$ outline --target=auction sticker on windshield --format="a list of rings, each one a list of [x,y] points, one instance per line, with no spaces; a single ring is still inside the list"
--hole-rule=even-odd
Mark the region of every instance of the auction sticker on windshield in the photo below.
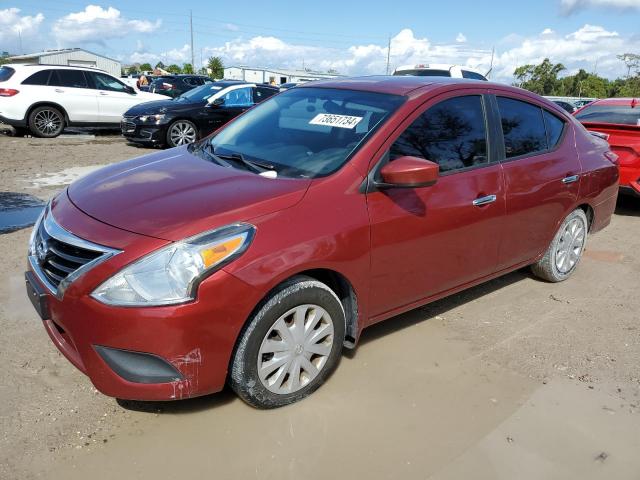
[[[333,114],[326,114],[322,113],[315,116],[308,124],[315,125],[319,125],[343,128],[352,129],[364,118],[362,117],[352,116]]]

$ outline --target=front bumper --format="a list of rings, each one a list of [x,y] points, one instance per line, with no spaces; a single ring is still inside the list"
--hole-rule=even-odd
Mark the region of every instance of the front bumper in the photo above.
[[[166,134],[167,124],[141,124],[134,120],[124,119],[123,120],[120,125],[122,134],[127,140],[131,142],[149,145],[161,145],[166,143]]]
[[[116,246],[124,251],[88,271],[68,286],[62,298],[47,295],[44,327],[54,344],[70,362],[87,375],[98,390],[107,395],[123,399],[144,400],[171,400],[213,393],[222,389],[226,380],[228,364],[239,333],[259,297],[254,288],[223,270],[216,272],[201,283],[196,301],[181,305],[157,307],[115,307],[102,304],[91,297],[90,293],[109,276],[141,255],[129,255],[124,243],[130,243],[132,233],[120,231],[122,240]],[[67,202],[60,202],[53,209],[54,216],[65,229],[64,219],[71,219],[83,231],[95,221],[97,231],[109,230],[112,240],[119,230],[96,221],[85,215]],[[32,276],[38,290],[47,291],[40,280]],[[145,242],[146,237],[138,236],[138,243]],[[105,350],[117,353],[111,359]],[[62,209],[67,209],[60,216],[55,214]],[[156,358],[156,366],[148,357]]]

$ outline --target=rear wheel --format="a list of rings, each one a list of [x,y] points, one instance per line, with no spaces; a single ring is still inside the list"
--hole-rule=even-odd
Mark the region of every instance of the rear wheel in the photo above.
[[[64,116],[61,111],[54,107],[50,106],[42,106],[34,109],[29,116],[29,128],[35,137],[50,138],[56,137],[61,134],[64,128],[65,124]]]
[[[242,334],[233,357],[230,373],[230,385],[241,398],[251,405],[260,408],[275,408],[301,400],[317,389],[326,379],[338,363],[345,332],[345,314],[339,299],[328,286],[309,277],[299,276],[284,284],[273,293],[251,319]]]
[[[198,136],[195,124],[187,120],[177,120],[170,125],[167,131],[167,145],[170,147],[174,147],[189,144],[195,142]]]
[[[576,209],[567,216],[561,225],[552,242],[542,259],[541,259],[531,267],[534,274],[539,277],[550,282],[559,282],[565,280],[571,276],[575,270],[582,256],[586,242],[588,230],[588,221],[586,215],[582,209]]]

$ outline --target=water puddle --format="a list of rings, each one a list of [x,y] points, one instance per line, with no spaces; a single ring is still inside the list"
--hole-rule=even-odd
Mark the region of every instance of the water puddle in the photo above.
[[[26,228],[34,224],[37,218],[40,214],[45,204],[43,201],[32,195],[14,192],[0,192],[0,234],[7,233]]]

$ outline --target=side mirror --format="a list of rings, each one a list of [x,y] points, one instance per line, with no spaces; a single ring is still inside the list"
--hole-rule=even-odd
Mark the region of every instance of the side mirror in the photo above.
[[[218,97],[220,98],[217,98],[212,102],[209,104],[213,107],[218,107],[222,106],[225,102],[224,98]]]
[[[128,85],[125,85],[125,90],[127,93],[135,95],[136,93],[135,89],[132,87]]]
[[[428,160],[410,156],[402,156],[384,165],[380,171],[382,182],[376,182],[376,187],[381,188],[414,188],[425,187],[433,185],[437,182],[439,174],[439,165]]]

